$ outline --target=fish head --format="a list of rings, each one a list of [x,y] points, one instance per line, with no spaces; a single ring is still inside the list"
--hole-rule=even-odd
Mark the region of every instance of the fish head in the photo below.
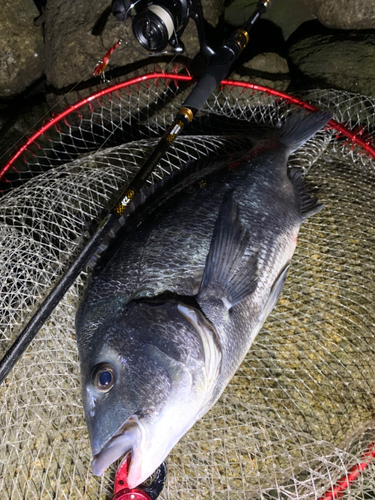
[[[176,443],[200,417],[212,395],[220,368],[221,353],[212,327],[200,311],[189,306],[173,303],[154,304],[131,301],[119,310],[106,326],[102,323],[93,333],[89,341],[79,342],[79,321],[77,325],[77,336],[80,353],[83,404],[94,458],[91,466],[95,475],[103,475],[107,467],[127,452],[131,452],[128,480],[129,487],[135,487],[149,477],[162,462]]]

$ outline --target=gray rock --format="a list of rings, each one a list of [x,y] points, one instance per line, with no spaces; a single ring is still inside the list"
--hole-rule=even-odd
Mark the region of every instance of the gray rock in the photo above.
[[[274,88],[281,91],[285,91],[290,83],[290,77],[288,65],[286,59],[275,53],[262,53],[257,55],[249,61],[245,63],[230,76],[233,78],[238,78],[242,80],[248,80],[253,83]]]
[[[313,16],[301,0],[280,0],[272,3],[271,7],[262,16],[263,19],[267,19],[273,22],[281,28],[285,39],[287,39],[291,33],[297,29],[300,24],[313,18]],[[234,0],[225,11],[225,21],[234,26],[239,26],[245,23],[249,17],[254,11],[258,3],[253,0]]]
[[[208,22],[214,27],[216,27],[218,23],[220,15],[223,13],[224,9],[225,0],[201,0],[202,7],[204,19]]]
[[[21,109],[15,110],[12,106],[13,114],[6,110],[0,113],[0,165],[4,164],[15,151],[25,142],[26,138],[32,135],[32,133],[39,129],[45,119],[49,116],[51,111],[49,106],[44,102],[37,102],[33,104],[24,103]]]
[[[288,54],[293,63],[303,75],[315,81],[314,85],[318,86],[338,88],[367,95],[375,96],[375,69],[374,65],[375,55],[375,32],[361,31],[330,32],[326,29],[326,33],[316,33],[296,41],[289,49]]]
[[[375,0],[302,0],[311,14],[313,14],[321,23],[330,28],[345,29],[362,29],[375,28]]]
[[[29,86],[43,75],[44,69],[43,39],[41,28],[34,25],[34,20],[39,13],[32,0],[18,0],[6,1],[2,0],[1,5],[0,42],[0,97],[10,97],[22,92]]]
[[[109,6],[109,2],[104,2],[100,0],[91,0],[89,9],[86,0],[78,0],[70,3],[63,0],[49,0],[45,13],[46,75],[48,84],[59,89],[90,78],[98,61],[113,44],[120,38],[119,33],[120,24],[113,29],[112,23],[108,22],[105,31],[109,31],[102,36],[93,36],[92,30],[105,9]],[[133,53],[128,59],[134,59]]]

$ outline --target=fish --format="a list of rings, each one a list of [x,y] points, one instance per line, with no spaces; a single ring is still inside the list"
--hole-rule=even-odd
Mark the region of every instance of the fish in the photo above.
[[[275,306],[283,288],[296,245],[299,229],[304,220],[321,210],[324,206],[306,190],[301,172],[295,168],[287,170],[288,156],[300,147],[330,120],[329,112],[321,111],[314,113],[294,112],[287,117],[283,126],[245,151],[226,157],[204,160],[199,167],[182,166],[183,189],[164,197],[169,181],[162,181],[146,199],[165,199],[126,236],[118,240],[117,249],[110,252],[110,258],[93,273],[76,314],[76,333],[81,373],[82,400],[93,455],[92,468],[94,474],[101,476],[113,462],[129,453],[131,458],[128,474],[128,486],[133,488],[145,481],[157,468],[184,434],[215,404],[243,360],[267,317]]]

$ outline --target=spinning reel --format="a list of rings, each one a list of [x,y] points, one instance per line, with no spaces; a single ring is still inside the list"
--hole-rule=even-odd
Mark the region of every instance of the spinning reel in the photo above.
[[[134,36],[142,47],[151,52],[158,53],[164,51],[169,44],[174,53],[181,53],[185,50],[181,37],[191,17],[196,22],[200,45],[203,54],[209,57],[215,53],[208,45],[206,39],[201,5],[200,0],[156,0],[154,3],[149,0],[139,0],[134,3],[130,0],[113,0],[112,5],[112,12],[117,19],[125,23],[129,17],[132,23],[132,29]]]

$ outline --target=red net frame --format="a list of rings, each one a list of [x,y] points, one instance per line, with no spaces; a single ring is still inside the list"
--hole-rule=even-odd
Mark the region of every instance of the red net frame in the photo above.
[[[143,82],[149,82],[153,81],[156,86],[158,80],[173,81],[178,88],[178,82],[193,82],[194,78],[190,75],[184,75],[172,73],[159,73],[155,72],[139,76],[108,87],[80,100],[56,116],[51,119],[27,139],[0,169],[0,181],[6,182],[7,176],[11,170],[17,171],[16,162],[34,145],[38,146],[38,140],[54,127],[58,128],[60,123],[64,122],[68,116],[75,112],[79,112],[82,107],[96,101],[100,102],[101,97],[113,94],[126,88],[136,86]],[[221,86],[230,88],[239,88],[244,92],[249,91],[253,92],[256,91],[271,95],[292,104],[305,109],[311,112],[316,112],[318,108],[299,98],[277,90],[272,88],[247,82],[232,80],[223,80]],[[334,128],[337,132],[337,137],[341,136],[346,137],[353,147],[358,146],[366,153],[375,159],[375,149],[372,138],[362,136],[363,131],[357,128],[353,131],[344,123],[340,123],[333,119],[329,120],[329,127]]]

